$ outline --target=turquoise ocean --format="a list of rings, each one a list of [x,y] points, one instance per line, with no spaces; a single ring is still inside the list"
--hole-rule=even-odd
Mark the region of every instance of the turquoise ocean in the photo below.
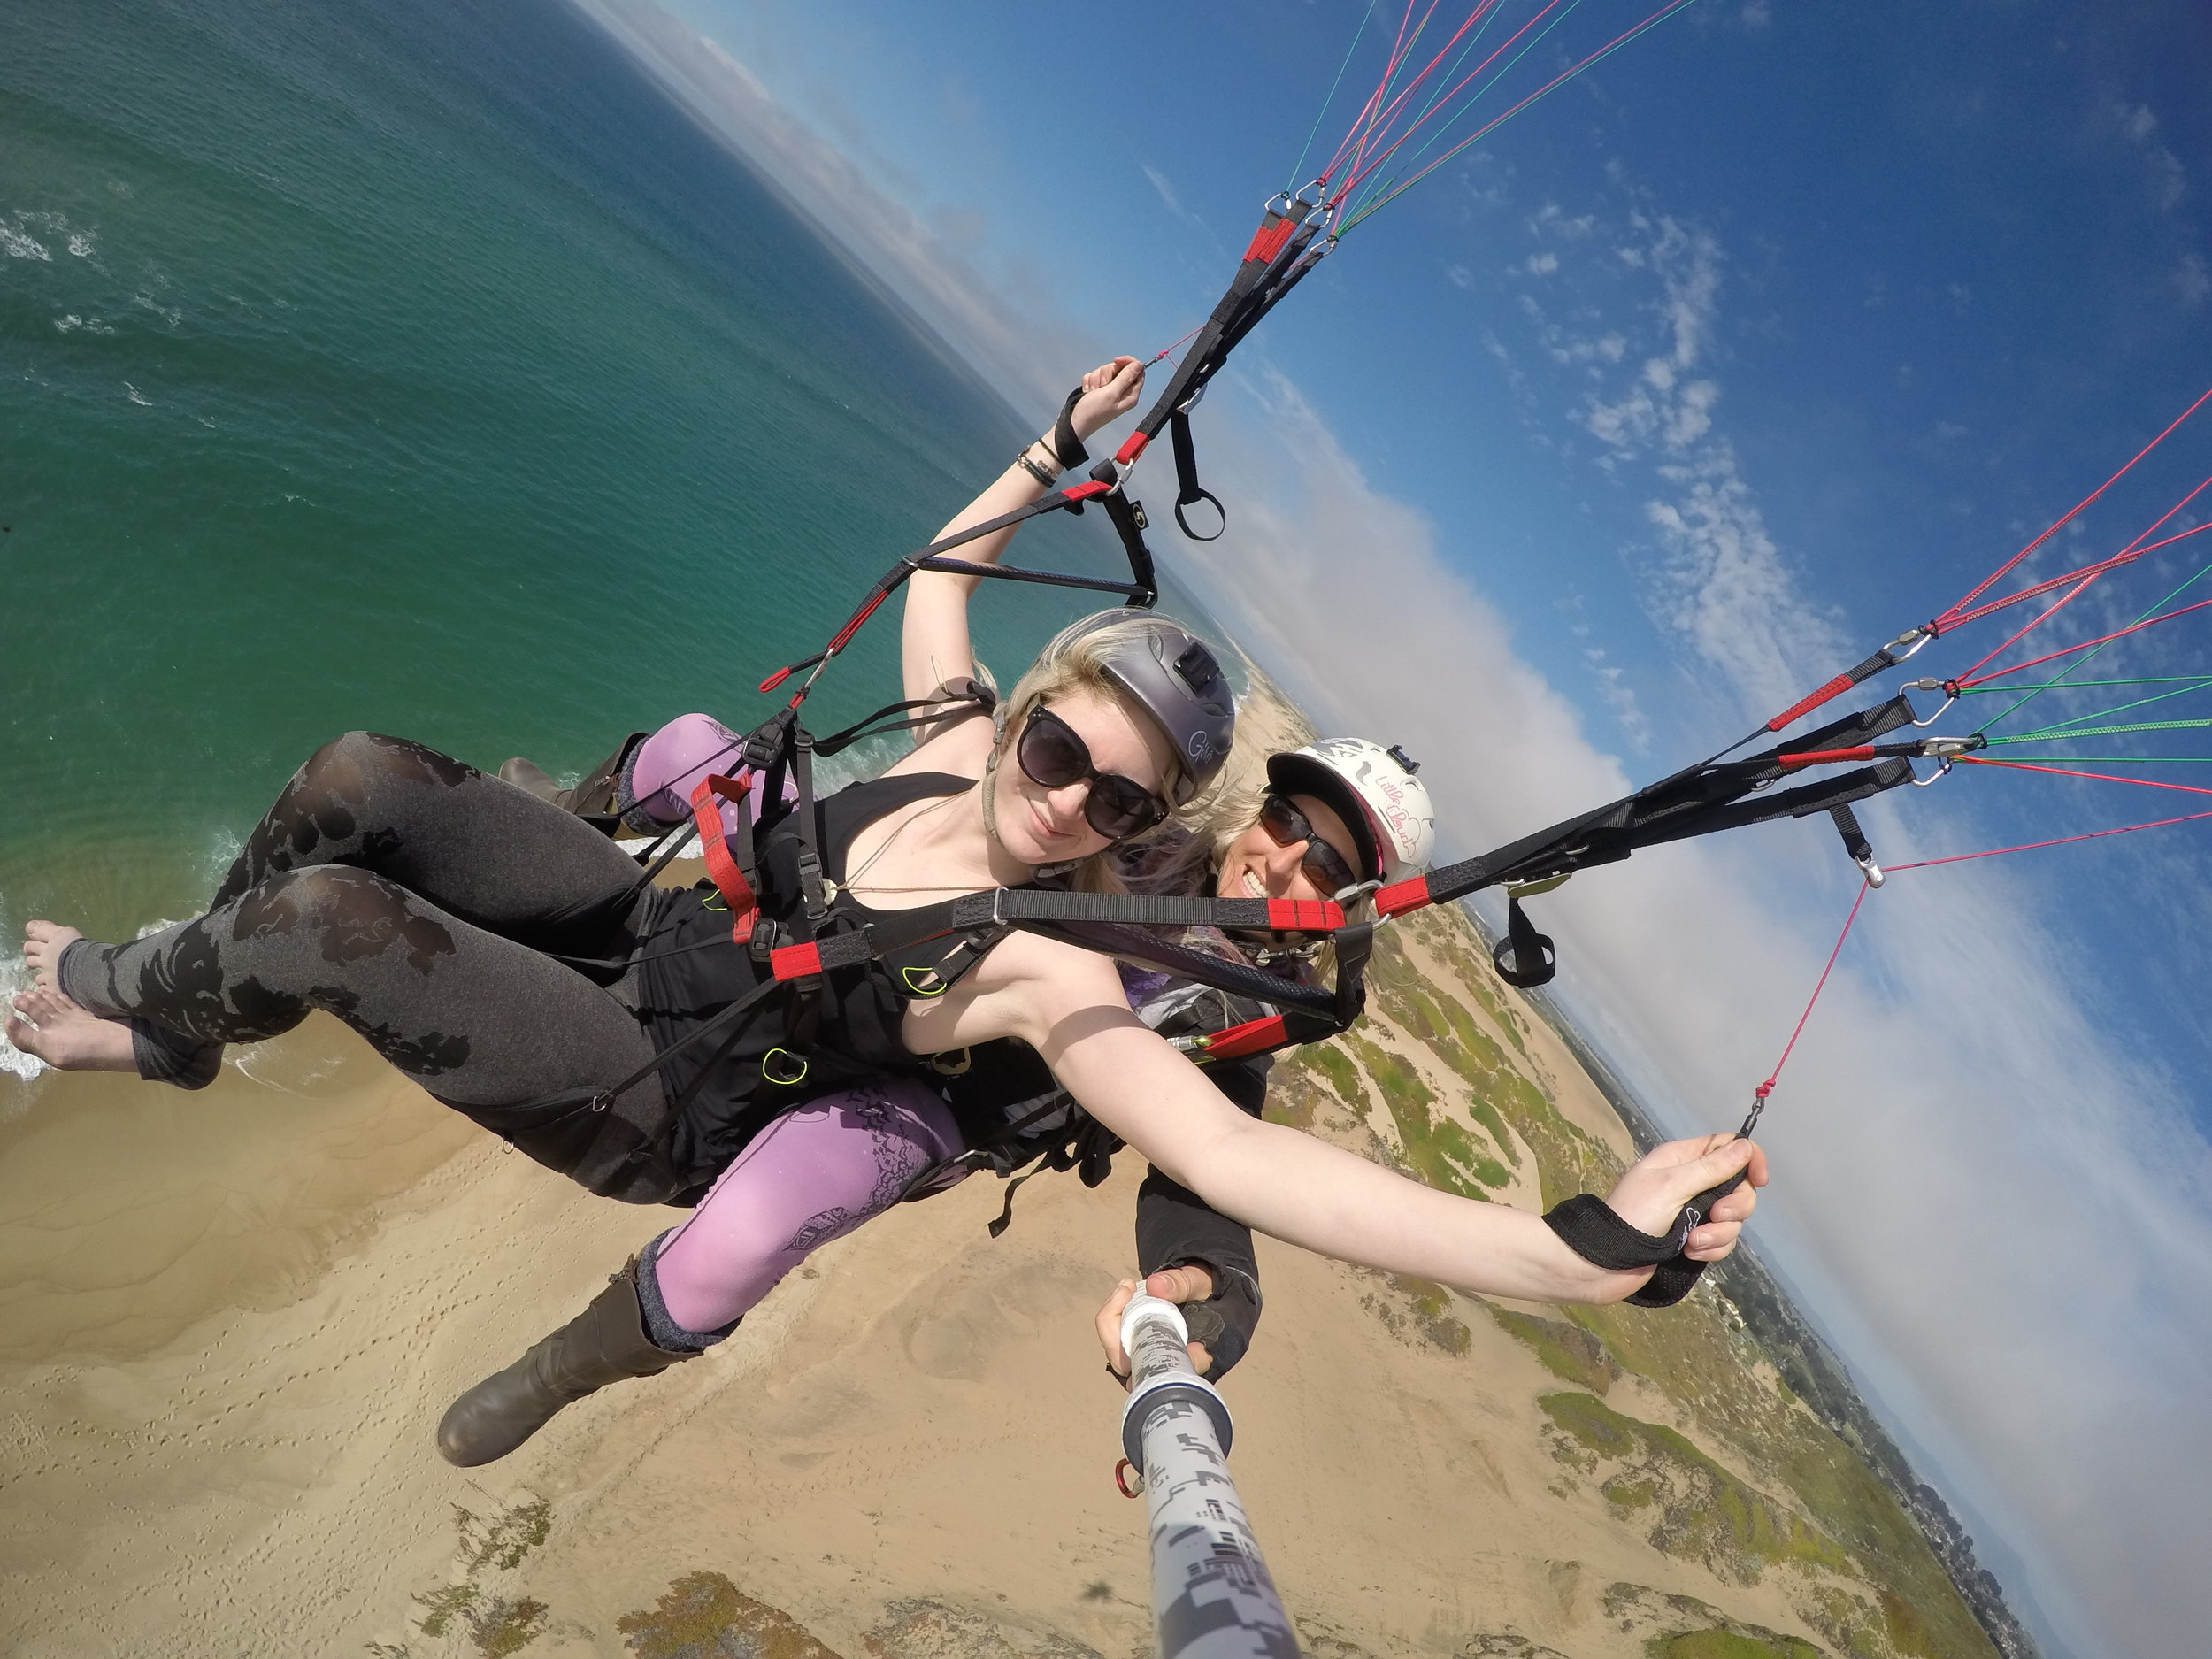
[[[412,735],[488,768],[517,752],[573,775],[627,733],[695,708],[749,724],[774,706],[752,688],[765,671],[817,649],[879,575],[992,477],[1050,411],[1018,416],[727,148],[696,127],[590,21],[559,0],[386,0],[373,8],[238,0],[0,0],[0,959],[34,915],[111,937],[191,911],[289,772],[322,741],[353,727]],[[1056,626],[1093,607],[1079,594],[995,584],[978,602],[978,638],[997,664],[1016,669]],[[895,618],[868,629],[811,705],[824,730],[895,696]],[[1032,532],[1029,561],[1104,572],[1118,561],[1095,515]]]

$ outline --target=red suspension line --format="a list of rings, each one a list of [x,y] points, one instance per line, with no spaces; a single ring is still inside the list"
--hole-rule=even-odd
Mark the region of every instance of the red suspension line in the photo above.
[[[1971,680],[1962,679],[1955,682],[1963,690],[2084,650],[2094,648],[2212,605],[2212,599],[2198,602],[2177,611],[2144,619],[2112,633],[1995,670]]]
[[[1862,883],[1848,916],[1813,991],[1772,1072],[1755,1091],[1755,1099],[1763,1103],[1773,1089],[1825,986],[1867,895],[1872,889],[1870,884]]]
[[[1987,665],[1989,662],[2003,654],[2084,592],[2104,571],[2111,567],[2108,564],[2083,575],[2071,589],[1972,664],[1957,680],[1962,686],[1970,683],[1973,675]]]
[[[1954,626],[1963,611],[2101,496],[2212,397],[2212,388],[2208,388],[2179,416],[2101,485],[1937,618],[1939,626],[1946,630]]]
[[[2042,580],[2000,599],[1985,603],[1950,618],[1942,625],[1947,632],[2008,607],[2037,597],[2080,579],[2093,578],[2136,561],[2145,555],[2212,528],[2211,520],[2154,542],[2144,543],[2141,536],[2119,552],[2100,561]],[[2212,482],[2208,478],[2142,534],[2147,537],[2170,519]]]
[[[1356,188],[1382,165],[1438,111],[1494,63],[1499,57],[1564,1],[1548,0],[1548,4],[1528,19],[1516,32],[1495,48],[1492,53],[1436,99],[1429,108],[1385,150],[1363,164],[1346,180],[1339,193],[1340,196]],[[1423,73],[1425,76],[1440,62],[1445,53],[1441,53]]]
[[[2134,562],[2148,553],[2212,527],[2212,521],[2155,542],[2141,546],[2142,539],[2155,531],[2206,487],[2201,484],[2129,546],[2108,559],[2074,573],[2081,579],[2066,595],[1972,664],[1958,680],[1961,684],[1970,683],[1974,675],[2071,602],[2099,577],[2121,565]],[[2037,591],[2047,591],[2058,582],[2072,580],[2070,576],[2043,584],[2011,599],[1993,603],[1959,620],[1962,622],[1993,611]]]
[[[1386,194],[1363,209],[1353,219],[1354,224],[1425,177],[1515,116],[1630,40],[1689,4],[1694,0],[1668,0],[1666,4],[1595,51],[1589,54],[1454,145],[1410,176],[1391,187]]]
[[[2125,826],[2031,843],[1885,866],[1889,873],[1953,864],[2028,850],[2033,850],[2208,818],[2212,818],[2212,810],[2165,819]]]
[[[1370,127],[1375,133],[1386,130],[1409,98],[1435,71],[1462,38],[1488,12],[1493,12],[1502,0],[1485,0],[1474,8],[1438,52],[1379,114]],[[1378,93],[1379,97],[1388,89],[1388,77]],[[1546,10],[1561,4],[1563,0],[1551,0]],[[1423,17],[1422,33],[1426,29],[1428,16]],[[1432,15],[1436,6],[1432,3],[1429,15]],[[1440,96],[1449,97],[1448,92]]]
[[[2181,793],[2212,795],[2212,787],[2173,784],[2153,780],[2080,771],[2020,761],[2008,761],[1985,758],[1978,756],[1960,756],[1955,757],[1960,764],[1993,766],[2095,780],[2111,781]]]
[[[1410,46],[1406,32],[1412,23],[1415,0],[1409,0],[1381,79],[1361,110],[1321,176],[1326,178],[1334,175],[1348,156],[1355,165],[1371,134],[1377,119],[1377,111]],[[1432,0],[1413,37],[1416,41],[1440,0]]]

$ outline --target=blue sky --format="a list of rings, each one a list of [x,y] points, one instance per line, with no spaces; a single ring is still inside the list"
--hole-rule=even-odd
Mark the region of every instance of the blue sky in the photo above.
[[[1202,461],[1233,522],[1210,549],[1156,539],[1242,638],[1330,721],[1411,743],[1452,814],[1447,852],[1471,853],[1707,753],[1964,590],[2077,501],[2212,383],[2212,109],[2200,96],[2212,18],[2189,0],[2093,9],[2024,0],[1829,7],[1706,0],[1502,130],[1356,232],[1252,341],[1198,418]],[[2194,1008],[2212,934],[2212,823],[1899,878],[1871,901],[1768,1119],[1779,1174],[1762,1241],[1964,1511],[2024,1615],[2082,1656],[2189,1648],[2195,1541],[2212,1534],[2201,1402],[2212,1389],[2212,1053]],[[1021,405],[1044,416],[1074,372],[1103,349],[1156,350],[1203,317],[1266,196],[1288,177],[1359,14],[1351,4],[1127,4],[1093,17],[1009,4],[680,2],[673,10],[727,56],[657,49],[705,111]],[[1640,858],[1544,901],[1570,1004],[1679,1129],[1731,1122],[1781,1047],[1851,901],[1855,877],[1824,825],[1811,823]],[[2194,810],[2191,797],[1978,772],[1865,814],[1888,863]],[[2203,416],[2054,542],[2053,560],[2112,551],[2212,471],[2212,415]],[[2197,568],[2189,543],[2083,597],[2072,640],[2130,619]],[[2186,622],[2117,657],[2131,673],[2205,671],[2208,633]],[[1650,8],[1585,0],[1570,38],[1594,44]],[[1988,625],[1914,664],[1952,672],[2003,638]],[[2211,732],[2133,741],[2209,755]]]

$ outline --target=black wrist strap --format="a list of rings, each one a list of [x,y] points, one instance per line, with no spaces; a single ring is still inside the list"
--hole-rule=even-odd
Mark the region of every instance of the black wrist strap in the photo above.
[[[1672,1306],[1687,1297],[1709,1264],[1678,1256],[1658,1265],[1646,1285],[1625,1299],[1628,1303],[1640,1307],[1659,1308]]]
[[[1084,394],[1084,388],[1079,385],[1066,398],[1056,419],[1051,444],[1063,472],[1078,467],[1089,458],[1087,449],[1074,432],[1071,422],[1072,412]]]
[[[1570,1197],[1545,1214],[1543,1219],[1570,1248],[1592,1264],[1612,1271],[1656,1268],[1650,1280],[1625,1300],[1635,1306],[1655,1307],[1671,1306],[1687,1295],[1704,1270],[1704,1263],[1691,1261],[1680,1252],[1688,1230],[1680,1221],[1664,1238],[1648,1234],[1624,1221],[1601,1198],[1587,1193]]]

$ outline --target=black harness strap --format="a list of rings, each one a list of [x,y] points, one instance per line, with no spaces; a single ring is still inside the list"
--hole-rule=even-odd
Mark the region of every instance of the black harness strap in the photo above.
[[[1174,513],[1178,526],[1187,539],[1209,541],[1217,539],[1225,531],[1225,511],[1219,500],[1199,483],[1194,447],[1187,407],[1174,410],[1169,423],[1178,486]],[[1210,534],[1202,534],[1193,528],[1187,516],[1187,508],[1202,502],[1210,504],[1220,521]]]
[[[1529,920],[1517,896],[1509,896],[1508,932],[1493,948],[1494,965],[1502,980],[1518,988],[1532,988],[1548,983],[1555,976],[1557,962],[1555,948],[1551,937],[1538,931]]]

